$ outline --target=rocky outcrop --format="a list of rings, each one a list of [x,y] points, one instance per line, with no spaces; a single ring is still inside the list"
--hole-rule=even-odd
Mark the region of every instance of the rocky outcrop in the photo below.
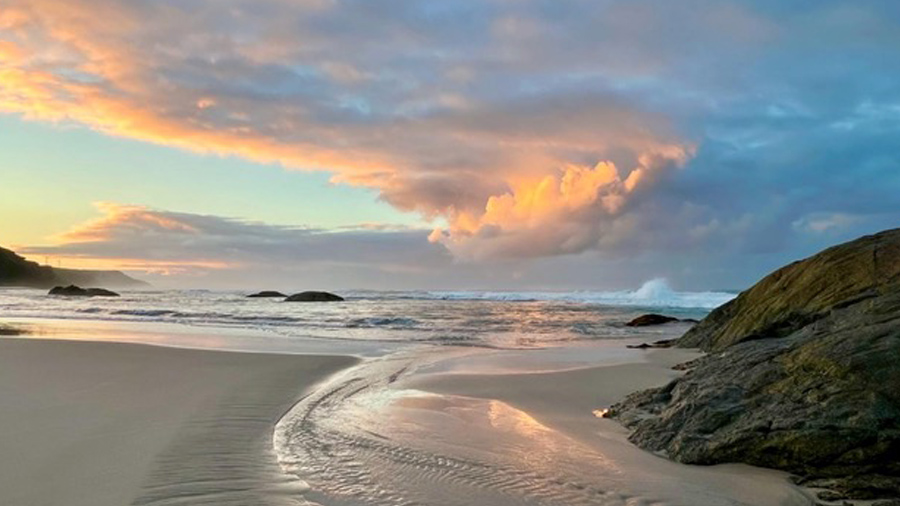
[[[87,297],[93,297],[97,296],[104,297],[116,297],[120,296],[118,293],[108,290],[100,288],[83,288],[73,285],[67,286],[58,286],[53,288],[49,291],[49,295],[62,296]]]
[[[708,351],[722,350],[733,344],[760,338],[784,337],[828,315],[829,311],[900,290],[900,228],[869,236],[828,249],[808,259],[791,264],[776,271],[734,299],[715,310],[682,338],[681,344],[688,347],[698,347]]]
[[[305,291],[303,292],[292,295],[284,300],[288,302],[325,302],[344,301],[344,298],[328,292],[316,291]]]
[[[841,245],[776,271],[731,302],[714,311],[678,341],[679,346],[700,347],[712,353],[680,367],[687,374],[662,387],[634,394],[610,409],[609,414],[634,430],[630,439],[638,445],[684,463],[701,464],[740,462],[786,470],[808,483],[832,488],[852,498],[900,497],[900,230],[893,230]]]
[[[285,298],[288,296],[280,292],[274,291],[262,291],[254,294],[247,295],[248,298]]]
[[[658,314],[646,314],[635,318],[625,324],[627,326],[634,327],[652,326],[681,321],[677,318]]]
[[[131,287],[148,286],[145,282],[132,278],[118,271],[101,271],[62,269],[38,264],[27,260],[8,249],[0,248],[0,286],[15,286],[41,288],[46,288],[61,285],[99,285],[113,287]]]
[[[0,336],[14,336],[22,334],[21,330],[14,327],[11,327],[4,324],[0,323]]]

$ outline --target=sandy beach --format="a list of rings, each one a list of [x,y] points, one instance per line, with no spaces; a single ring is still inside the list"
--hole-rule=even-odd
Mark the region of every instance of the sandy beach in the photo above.
[[[335,371],[355,363],[350,357],[280,355],[202,351],[130,344],[0,338],[0,504],[7,506],[121,506],[131,504],[284,504],[286,492],[296,496],[296,483],[281,471],[272,453],[272,428],[282,414],[302,396],[306,388]]]
[[[427,348],[360,360],[349,356],[252,353],[202,350],[112,342],[92,342],[25,337],[0,339],[0,503],[13,506],[72,505],[88,506],[230,504],[319,504],[339,506],[405,504],[475,505],[581,504],[612,505],[736,505],[787,506],[812,504],[807,493],[791,484],[783,473],[736,465],[709,467],[682,466],[636,448],[627,441],[625,428],[592,414],[637,389],[662,384],[679,374],[671,366],[699,355],[691,350],[626,350],[623,341],[572,351],[571,347],[535,352]]]

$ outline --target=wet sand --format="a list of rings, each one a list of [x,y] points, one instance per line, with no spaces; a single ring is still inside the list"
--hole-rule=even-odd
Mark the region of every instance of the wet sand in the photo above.
[[[449,372],[412,375],[394,386],[398,389],[407,389],[412,393],[395,404],[397,416],[405,420],[424,420],[434,416],[428,411],[442,413],[445,430],[458,430],[457,438],[474,438],[479,430],[502,434],[516,432],[521,438],[535,440],[534,449],[552,440],[553,451],[538,458],[537,452],[530,450],[528,457],[537,461],[549,461],[560,448],[578,457],[570,472],[573,477],[580,476],[581,485],[593,486],[607,493],[584,504],[612,504],[797,506],[815,504],[810,492],[790,483],[787,473],[736,464],[712,466],[689,466],[676,463],[639,449],[627,441],[628,431],[615,421],[596,417],[595,410],[602,410],[634,391],[664,384],[680,374],[672,366],[700,356],[696,350],[670,349],[630,350],[617,358],[617,363],[550,372],[487,373],[467,371],[463,360]],[[441,394],[440,403],[426,396],[417,396],[417,391]],[[466,414],[453,429],[447,418],[457,418],[464,409]],[[514,369],[497,364],[498,370]],[[561,468],[565,463],[555,463],[554,467]],[[484,399],[481,405],[471,399]]]
[[[620,349],[615,351],[621,354],[618,362],[595,367],[580,367],[566,370],[543,372],[507,372],[496,374],[469,371],[467,364],[461,363],[454,372],[417,375],[401,386],[437,393],[500,400],[529,414],[544,423],[572,435],[589,438],[600,430],[594,411],[604,409],[633,392],[664,384],[680,375],[672,366],[702,356],[698,351],[679,349],[627,350],[623,344],[615,343]],[[493,364],[496,369],[505,369],[501,364]]]
[[[294,504],[303,484],[282,472],[271,448],[274,423],[315,383],[357,361],[349,357],[257,354],[190,350],[128,344],[21,339],[0,339],[0,504],[12,506],[97,506],[207,504]]]

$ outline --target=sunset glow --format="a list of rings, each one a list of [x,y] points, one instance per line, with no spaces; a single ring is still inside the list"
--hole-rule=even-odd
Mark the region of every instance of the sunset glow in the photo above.
[[[130,234],[203,234],[166,216],[183,213],[270,225],[276,229],[315,228],[341,234],[361,223],[378,222],[372,241],[390,241],[393,234],[417,235],[421,271],[437,265],[461,271],[448,277],[405,280],[406,285],[442,285],[460,275],[478,278],[489,263],[500,285],[520,283],[530,261],[566,280],[586,265],[630,264],[613,276],[600,274],[592,282],[633,285],[664,251],[672,261],[651,274],[687,280],[686,259],[701,250],[716,273],[696,282],[707,287],[740,283],[764,269],[828,243],[878,228],[898,217],[888,198],[900,187],[898,161],[891,142],[897,127],[896,9],[881,2],[824,2],[810,9],[741,1],[700,0],[687,9],[656,1],[558,4],[550,8],[539,2],[422,3],[363,7],[352,2],[197,2],[181,5],[111,0],[13,0],[0,7],[0,135],[7,138],[0,161],[9,184],[0,190],[4,243],[36,254],[156,272],[152,265],[174,266],[168,273],[255,267],[212,252],[190,258],[154,249],[153,258],[136,258],[102,245]],[[45,210],[24,212],[20,201],[33,202],[62,176],[92,191],[71,192]],[[374,275],[388,267],[376,259],[358,259]],[[757,266],[736,272],[724,266],[737,257]],[[60,159],[36,165],[42,143]],[[110,176],[123,180],[112,192],[101,188]],[[83,141],[114,148],[114,159]],[[178,157],[178,170],[162,159]],[[860,170],[860,177],[845,177],[846,170]]]
[[[779,506],[899,503],[900,474],[900,231],[900,0],[0,0],[0,505],[120,506],[165,504],[375,506]]]

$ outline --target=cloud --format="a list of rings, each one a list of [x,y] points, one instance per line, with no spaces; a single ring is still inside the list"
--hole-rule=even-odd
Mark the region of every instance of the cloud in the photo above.
[[[336,182],[374,188],[385,202],[436,221],[430,237],[462,260],[537,257],[601,250],[606,256],[628,255],[641,248],[688,252],[721,246],[743,253],[783,251],[815,234],[804,216],[859,216],[841,230],[857,234],[897,213],[895,194],[900,188],[896,140],[900,130],[900,8],[895,2],[830,0],[800,5],[774,1],[700,0],[443,1],[351,0],[215,0],[176,3],[144,0],[8,0],[0,13],[0,111],[42,121],[75,122],[107,133],[198,151],[280,163],[293,170],[330,170]],[[134,225],[142,215],[159,234],[191,236],[189,230],[169,230],[142,211],[117,209]]]
[[[31,253],[52,253],[91,258],[142,258],[152,261],[176,262],[181,261],[198,262],[207,261],[232,266],[259,264],[275,261],[327,261],[336,263],[364,261],[373,263],[403,265],[409,258],[401,254],[403,245],[390,246],[391,240],[409,244],[411,238],[426,235],[427,231],[367,224],[354,228],[347,227],[338,231],[310,228],[272,225],[232,218],[152,209],[144,206],[101,202],[95,205],[102,215],[57,236],[60,245],[27,250]],[[359,250],[360,244],[365,246],[365,252]],[[420,249],[410,255],[422,253]]]
[[[600,279],[613,286],[639,286],[645,275],[638,268],[633,275],[621,276],[624,270],[598,268],[596,257],[534,260],[527,263],[514,259],[473,263],[456,261],[444,247],[426,242],[428,230],[369,223],[333,230],[275,225],[227,217],[178,212],[137,205],[100,202],[95,205],[101,215],[74,227],[56,237],[56,245],[21,247],[18,252],[70,268],[96,268],[125,270],[160,287],[192,287],[241,289],[274,288],[288,291],[316,287],[326,289],[412,289],[535,288],[548,289],[578,286]]]
[[[475,215],[463,213],[457,214],[449,231],[435,229],[429,237],[430,241],[443,244],[460,258],[531,257],[577,253],[597,246],[615,220],[625,213],[634,195],[651,183],[655,173],[687,156],[681,151],[675,154],[674,160],[664,157],[642,157],[638,165],[623,177],[611,162],[600,162],[593,168],[573,165],[567,167],[557,175],[548,175],[536,180],[524,180],[507,193],[489,197],[483,212]]]
[[[5,52],[18,55],[0,69],[0,110],[18,113],[35,120],[75,121],[105,132],[205,152],[239,155],[292,168],[333,171],[335,181],[376,188],[384,200],[400,208],[448,222],[454,245],[477,240],[467,222],[492,219],[486,207],[510,194],[536,191],[526,187],[570,170],[572,166],[590,167],[618,158],[631,166],[641,159],[671,155],[680,163],[691,147],[662,116],[646,110],[599,77],[580,84],[553,83],[557,57],[565,46],[533,63],[516,49],[519,43],[533,44],[549,28],[528,5],[518,14],[502,1],[449,6],[440,2],[202,2],[179,5],[155,2],[41,0],[10,2],[0,22]],[[526,223],[490,224],[497,231],[522,235]]]
[[[102,202],[95,205],[103,216],[82,224],[58,236],[56,245],[24,248],[23,253],[34,255],[49,255],[65,261],[67,266],[132,270],[165,281],[164,277],[207,278],[213,283],[243,283],[256,275],[276,279],[287,272],[292,277],[309,277],[325,283],[336,271],[367,269],[370,279],[373,273],[404,273],[412,276],[449,261],[447,252],[424,241],[427,231],[368,224],[334,231],[310,228],[281,226],[224,217],[158,210],[142,206]]]
[[[70,268],[122,269],[159,287],[220,288],[248,290],[270,288],[287,291],[305,289],[510,289],[515,290],[632,289],[653,278],[666,277],[678,289],[740,289],[755,281],[761,274],[853,235],[851,225],[860,223],[875,230],[896,219],[896,215],[880,215],[876,219],[838,215],[811,215],[792,224],[804,232],[787,250],[755,250],[740,241],[723,241],[729,237],[753,238],[760,234],[751,215],[735,222],[710,220],[703,210],[690,205],[679,208],[672,203],[646,202],[651,208],[612,221],[602,237],[611,246],[563,256],[459,262],[442,246],[425,241],[428,230],[369,223],[333,230],[275,225],[236,218],[153,209],[145,206],[104,202],[95,204],[101,215],[60,234],[53,245],[15,248],[21,253]],[[700,222],[691,229],[674,228],[673,224]]]

